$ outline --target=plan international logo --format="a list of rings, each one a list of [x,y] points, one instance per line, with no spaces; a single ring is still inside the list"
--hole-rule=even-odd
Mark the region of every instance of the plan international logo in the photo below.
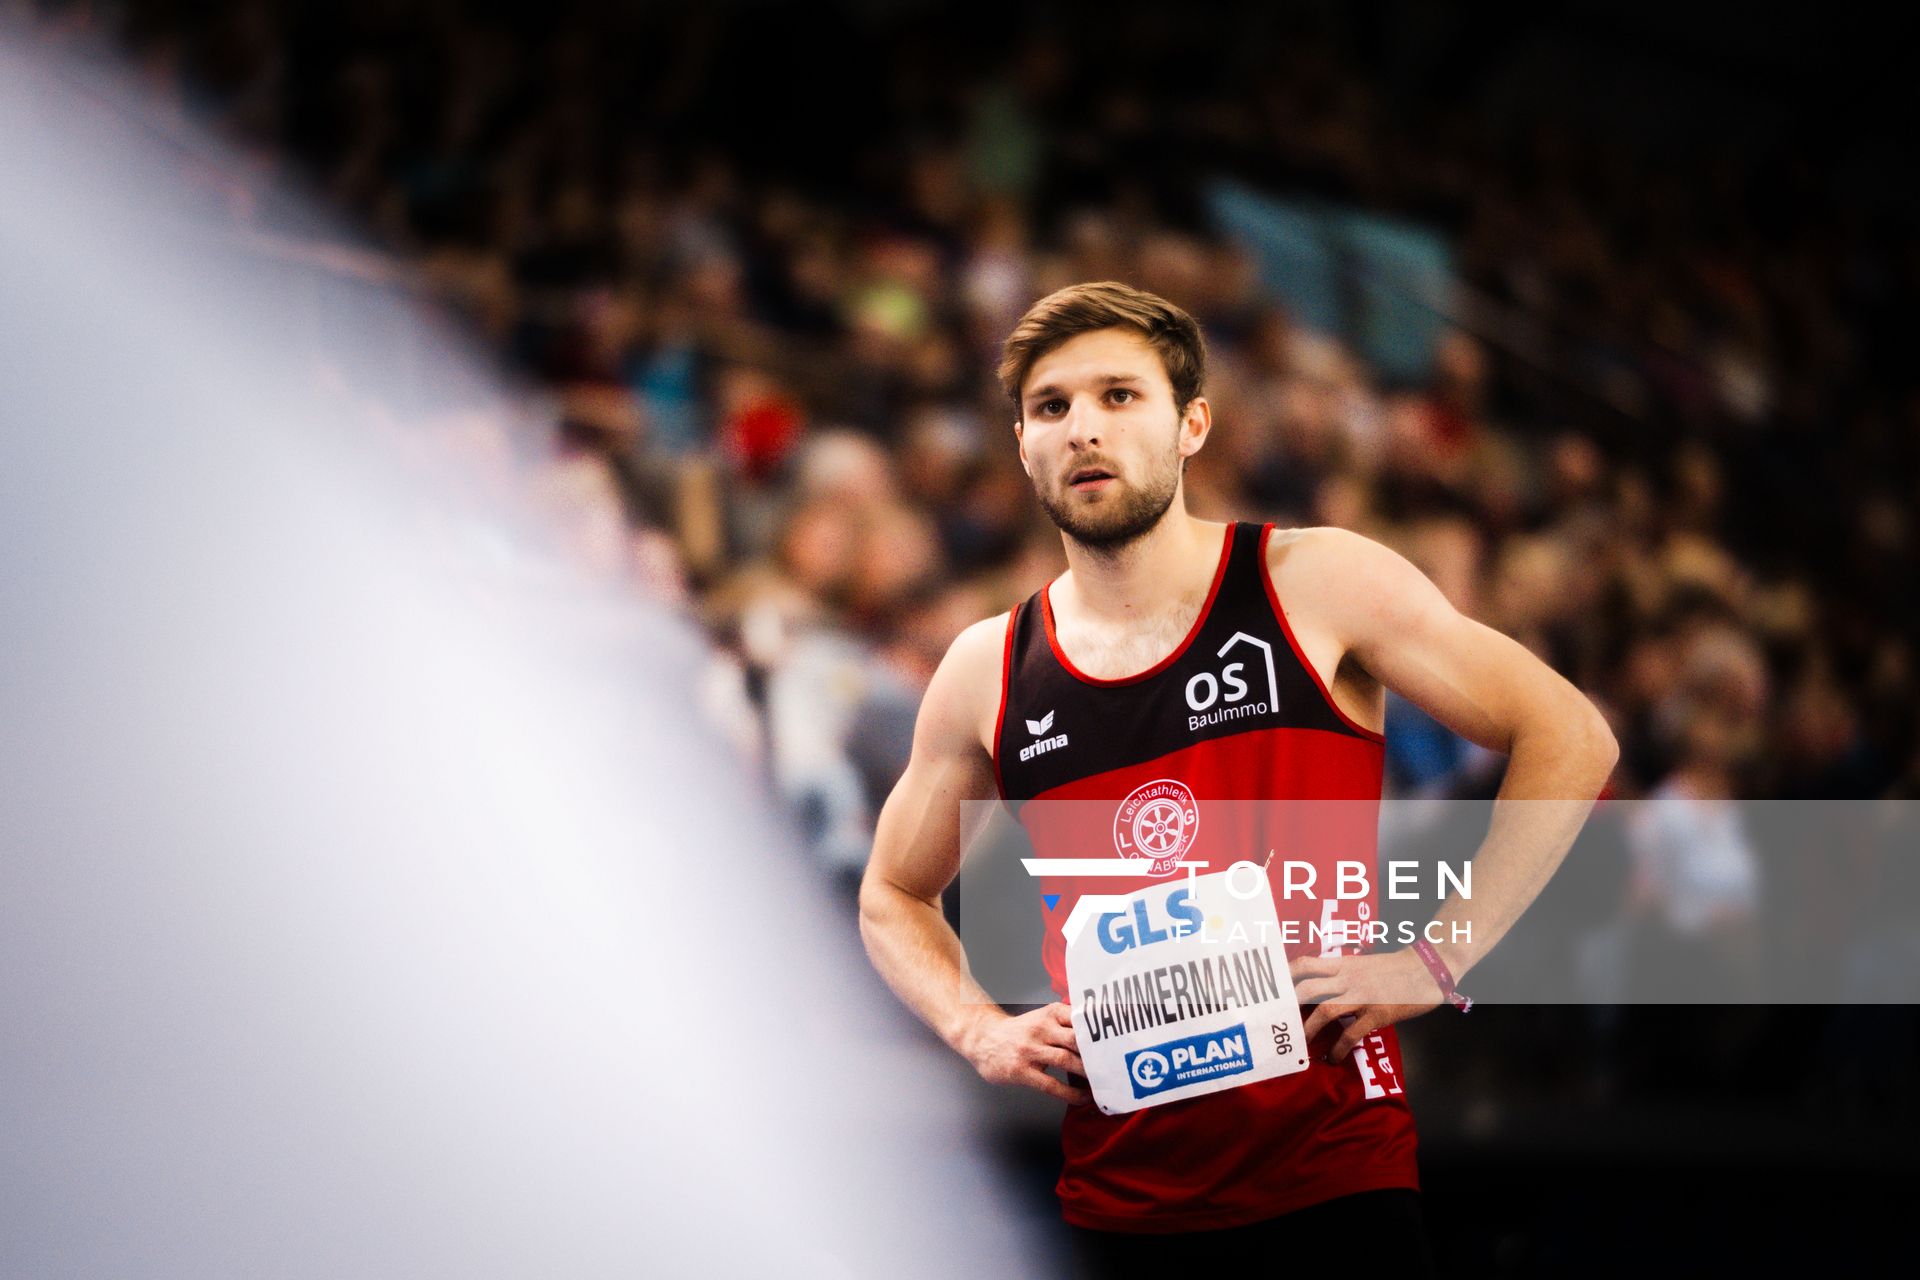
[[[1249,1036],[1243,1023],[1205,1034],[1192,1036],[1129,1052],[1124,1059],[1136,1099],[1203,1080],[1252,1071],[1254,1064],[1249,1048]]]
[[[1019,759],[1024,762],[1038,755],[1068,744],[1068,734],[1062,733],[1048,737],[1043,737],[1053,725],[1055,711],[1050,710],[1039,720],[1027,719],[1025,723],[1029,731],[1039,740],[1022,748],[1019,753]]]

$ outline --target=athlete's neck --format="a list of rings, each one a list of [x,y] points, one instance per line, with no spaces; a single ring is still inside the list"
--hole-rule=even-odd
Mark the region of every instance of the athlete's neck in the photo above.
[[[1184,602],[1206,597],[1217,568],[1228,525],[1198,519],[1175,507],[1149,532],[1116,551],[1087,547],[1062,534],[1069,570],[1049,591],[1057,614],[1064,599],[1069,610],[1096,622],[1120,624],[1160,616]]]

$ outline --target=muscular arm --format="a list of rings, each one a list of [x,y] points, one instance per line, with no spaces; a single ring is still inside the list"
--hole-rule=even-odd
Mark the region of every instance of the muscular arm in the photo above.
[[[975,624],[957,638],[933,677],[919,712],[909,764],[878,816],[874,845],[860,891],[860,930],[870,958],[890,987],[949,1045],[991,1082],[1024,1084],[1069,1101],[1083,1102],[1088,1095],[1045,1074],[1046,1065],[1084,1073],[1064,1005],[1050,1005],[1017,1018],[1007,1015],[971,975],[962,944],[942,913],[939,896],[959,872],[968,834],[960,830],[963,801],[993,798],[997,794],[991,758],[982,739],[992,731],[985,718],[997,711],[1006,617]]]
[[[1462,736],[1510,757],[1487,837],[1475,858],[1472,902],[1451,894],[1434,917],[1443,924],[1472,921],[1471,942],[1440,941],[1433,944],[1457,979],[1493,947],[1540,892],[1566,853],[1617,761],[1618,747],[1603,716],[1580,691],[1518,642],[1456,611],[1436,586],[1397,552],[1359,535],[1333,528],[1303,530],[1275,573],[1281,594],[1334,633],[1340,644],[1369,674]]]
[[[993,1000],[970,975],[961,942],[941,912],[940,895],[959,873],[964,848],[961,821],[963,801],[992,798],[996,792],[991,760],[980,739],[981,698],[999,691],[998,650],[990,643],[1004,620],[974,626],[957,638],[935,673],[918,714],[909,763],[885,803],[877,820],[874,845],[860,891],[860,929],[871,960],[891,987],[948,1044],[961,1052],[967,1028]]]

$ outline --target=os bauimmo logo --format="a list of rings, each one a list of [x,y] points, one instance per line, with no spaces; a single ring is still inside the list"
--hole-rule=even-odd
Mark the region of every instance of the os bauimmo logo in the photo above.
[[[1216,657],[1225,657],[1238,646],[1248,647],[1240,659],[1226,663],[1216,671],[1202,671],[1189,678],[1185,687],[1185,698],[1190,711],[1187,728],[1192,732],[1223,722],[1253,716],[1263,716],[1278,710],[1277,684],[1271,643],[1237,631],[1217,650]],[[1259,690],[1257,682],[1264,673],[1264,696]]]

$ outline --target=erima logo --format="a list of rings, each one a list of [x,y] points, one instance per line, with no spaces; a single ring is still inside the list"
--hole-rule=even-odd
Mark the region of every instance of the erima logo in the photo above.
[[[1021,749],[1018,756],[1023,762],[1045,752],[1068,744],[1068,736],[1064,733],[1044,738]],[[1052,726],[1055,713],[1050,709],[1042,718],[1024,720],[1028,730],[1037,737],[1046,733]]]

